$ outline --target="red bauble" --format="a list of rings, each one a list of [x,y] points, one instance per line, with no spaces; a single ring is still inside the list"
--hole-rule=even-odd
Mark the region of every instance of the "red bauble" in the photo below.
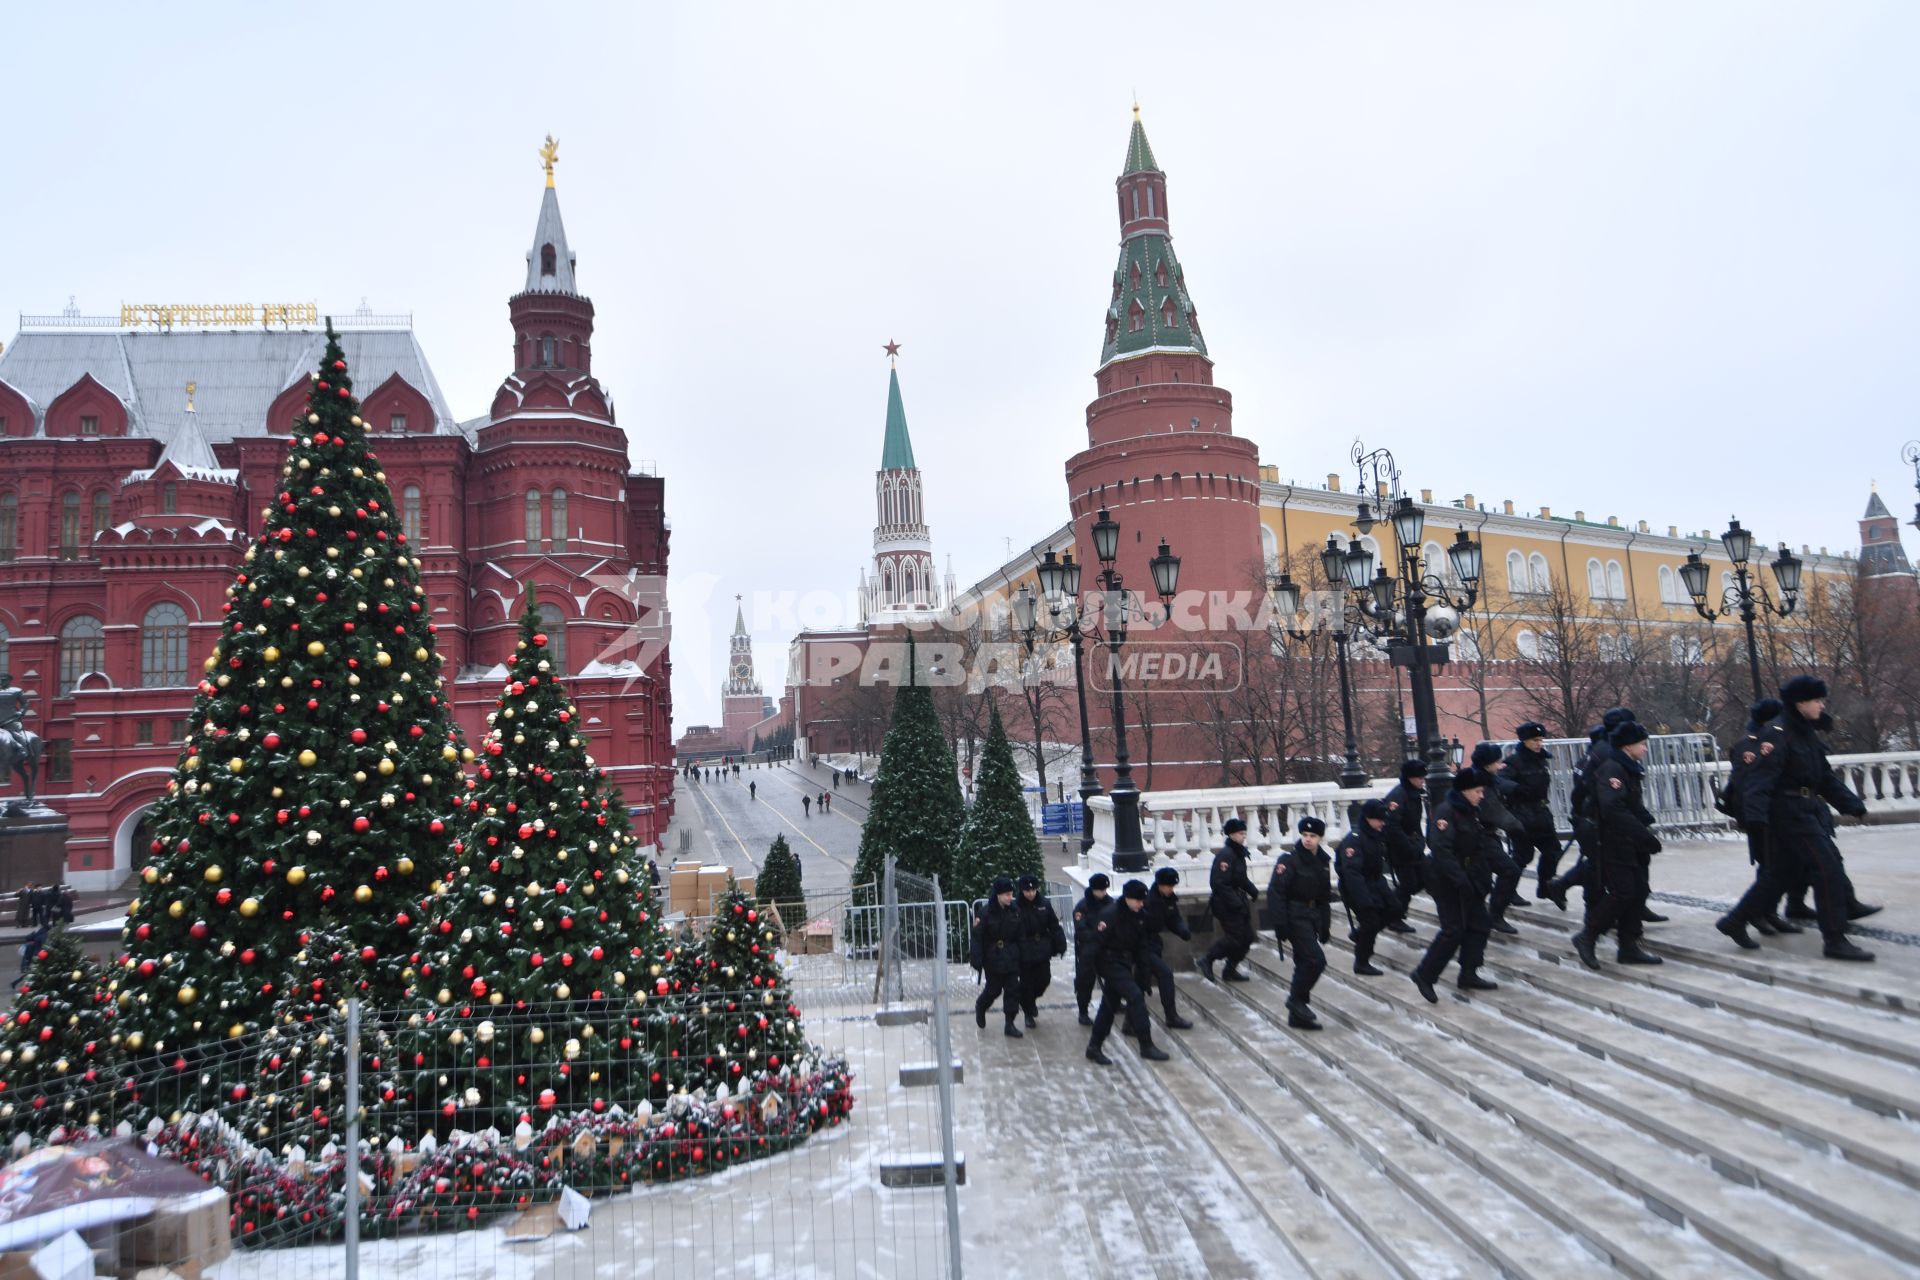
[[[370,830],[371,824],[370,819],[364,816],[359,816],[354,819],[353,824],[353,830],[357,833],[363,834]]]
[[[269,749],[277,749],[281,742],[280,736],[276,733],[271,732],[262,737],[263,745]]]
[[[368,736],[364,728],[356,728],[351,731],[350,738],[356,744],[364,744],[367,740]]]

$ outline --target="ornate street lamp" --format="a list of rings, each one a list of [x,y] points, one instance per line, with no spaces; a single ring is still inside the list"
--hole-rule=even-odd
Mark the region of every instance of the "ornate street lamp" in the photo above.
[[[1084,671],[1084,641],[1082,627],[1081,568],[1069,550],[1058,556],[1049,550],[1035,570],[1040,586],[1039,600],[1024,585],[1013,601],[1015,621],[1030,657],[1037,643],[1055,643],[1063,639],[1070,644],[1074,662],[1081,742],[1081,773],[1079,791],[1081,802],[1081,849],[1084,854],[1092,846],[1091,797],[1103,793],[1092,753]],[[1041,626],[1039,606],[1044,604],[1047,626]]]
[[[1720,539],[1734,567],[1735,582],[1723,589],[1718,609],[1708,605],[1709,567],[1697,552],[1690,552],[1679,574],[1698,614],[1710,623],[1727,614],[1738,613],[1744,626],[1755,701],[1765,696],[1760,669],[1755,623],[1761,611],[1783,619],[1794,613],[1801,584],[1802,563],[1783,542],[1771,567],[1781,598],[1777,603],[1749,565],[1754,536],[1734,517]]]

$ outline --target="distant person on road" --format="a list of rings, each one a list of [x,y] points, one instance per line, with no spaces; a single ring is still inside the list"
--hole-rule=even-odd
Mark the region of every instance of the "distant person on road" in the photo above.
[[[19,891],[14,925],[19,928],[26,928],[31,922],[32,901],[35,893],[35,885],[31,882],[26,882]]]
[[[802,801],[803,805],[803,816],[810,817],[812,800],[811,795],[803,795]]]
[[[750,780],[749,785],[750,799],[757,799],[757,782]]]
[[[822,791],[820,798],[820,806],[824,812],[829,812],[831,807],[831,792]]]
[[[832,777],[832,781],[833,789],[838,790],[840,785],[840,770],[834,770]]]

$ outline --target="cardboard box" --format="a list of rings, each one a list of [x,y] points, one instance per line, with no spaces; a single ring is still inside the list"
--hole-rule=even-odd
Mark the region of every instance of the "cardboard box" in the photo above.
[[[714,866],[700,868],[698,875],[698,888],[695,915],[713,915],[715,900],[725,891],[730,872],[728,868]]]
[[[92,1280],[94,1273],[94,1252],[76,1231],[70,1231],[31,1250],[22,1250],[0,1253],[0,1280]]]
[[[162,1265],[179,1270],[183,1265],[207,1266],[230,1255],[229,1210],[226,1195],[215,1190],[210,1194],[167,1204],[152,1216],[121,1231],[120,1254],[123,1266],[142,1267]]]
[[[789,935],[786,940],[789,951],[794,954],[830,954],[834,945],[834,928],[830,920],[822,918],[811,921],[801,929]]]
[[[669,910],[690,915],[699,914],[697,907],[700,879],[700,871],[698,864],[688,865],[677,864],[669,875]]]

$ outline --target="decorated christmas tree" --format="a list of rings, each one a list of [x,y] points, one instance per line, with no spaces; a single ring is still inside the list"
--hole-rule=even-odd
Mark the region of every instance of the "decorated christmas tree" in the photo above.
[[[758,904],[775,908],[784,927],[789,930],[797,929],[805,923],[805,904],[801,865],[782,834],[777,834],[759,870],[755,886]]]
[[[264,527],[228,594],[220,637],[205,666],[176,775],[151,813],[154,838],[143,854],[138,896],[129,908],[124,964],[114,982],[122,1044],[131,1053],[172,1052],[210,1045],[266,1026],[306,930],[339,930],[364,958],[369,1002],[396,1005],[410,984],[420,908],[448,862],[444,818],[459,797],[461,748],[445,700],[419,566],[399,524],[385,473],[369,445],[340,343],[329,325],[322,366],[312,375],[306,411],[294,424],[281,484],[265,510]]]
[[[966,818],[953,868],[953,883],[947,895],[970,901],[984,895],[996,877],[1029,874],[1044,878],[1045,868],[1010,745],[996,704],[990,702],[990,722],[973,802]]]
[[[0,1135],[10,1136],[24,1131],[41,1137],[63,1126],[80,1128],[98,1121],[106,1107],[118,1059],[111,1042],[112,1008],[99,967],[86,956],[79,941],[63,928],[52,933],[30,956],[0,1033]]]
[[[722,1086],[732,1093],[782,1075],[807,1048],[804,1032],[777,954],[779,935],[754,902],[730,877],[726,890],[716,897],[713,916],[699,945],[687,949],[682,971],[691,976],[676,1004],[684,1016],[686,1056],[691,1062],[687,1086],[715,1097]]]
[[[459,817],[461,833],[445,892],[432,900],[414,1004],[421,1011],[419,1033],[406,1038],[401,1057],[415,1070],[390,1086],[449,1127],[510,1129],[529,1118],[582,1107],[604,1111],[610,1100],[647,1095],[648,1082],[628,1079],[647,1064],[648,1001],[661,949],[650,877],[634,862],[633,840],[618,793],[594,763],[540,627],[534,592],[529,588],[513,659]]]

